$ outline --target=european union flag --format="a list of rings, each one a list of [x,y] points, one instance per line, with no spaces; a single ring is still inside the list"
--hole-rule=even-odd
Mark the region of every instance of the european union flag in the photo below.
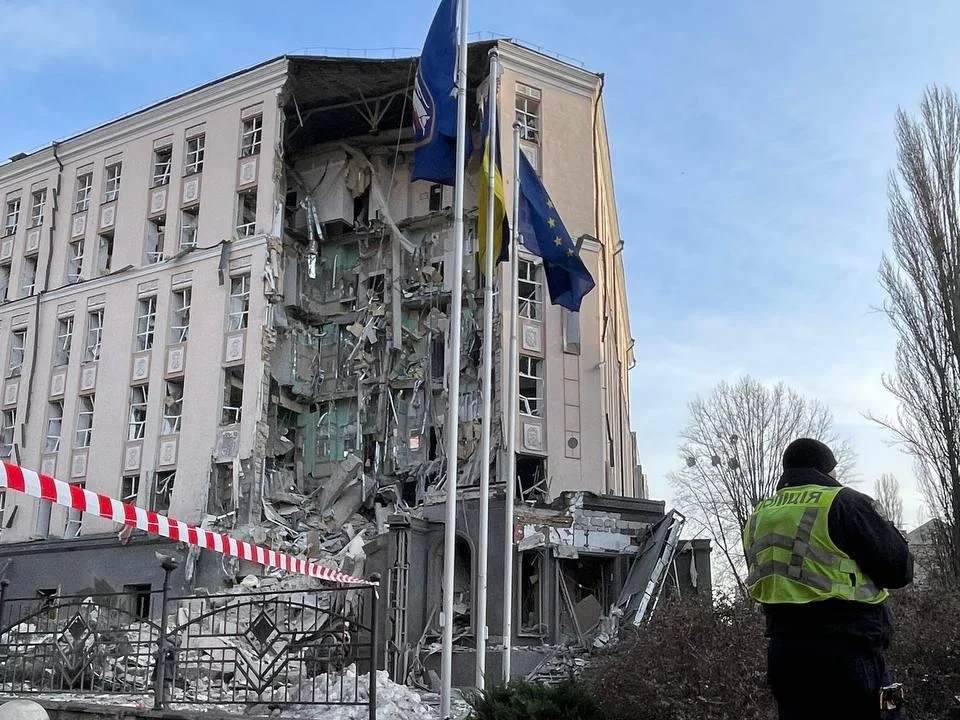
[[[456,87],[456,75],[458,56],[457,0],[442,0],[424,43],[417,73],[413,97],[413,122],[416,145],[412,180],[422,180],[449,185],[454,185],[456,173],[457,104]],[[471,135],[465,128],[467,158],[472,154]]]
[[[580,257],[576,247],[559,216],[539,177],[524,153],[520,151],[519,181],[519,216],[518,229],[524,245],[529,251],[542,259],[551,302],[575,312],[579,312],[582,300],[595,286],[595,282]]]

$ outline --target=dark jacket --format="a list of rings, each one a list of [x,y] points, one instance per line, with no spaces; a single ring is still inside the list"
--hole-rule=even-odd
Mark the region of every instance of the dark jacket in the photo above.
[[[898,529],[878,512],[872,498],[845,486],[833,502],[828,518],[828,532],[836,546],[850,556],[876,585],[889,589],[905,587],[913,580],[913,560],[906,541]],[[865,642],[874,647],[888,648],[892,633],[891,617],[886,603],[876,605],[837,599],[800,605],[772,604],[764,607],[767,620],[767,635],[777,638],[795,637],[810,640],[811,636],[836,635],[855,643]],[[836,480],[813,469],[792,469],[784,472],[777,489],[815,484],[830,487],[841,486]]]

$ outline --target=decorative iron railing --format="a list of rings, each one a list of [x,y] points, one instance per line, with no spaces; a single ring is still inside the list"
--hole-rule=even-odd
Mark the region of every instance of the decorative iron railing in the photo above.
[[[170,596],[168,578],[162,591],[31,598],[6,598],[4,582],[0,588],[0,695],[126,696],[135,702],[152,693],[154,708],[202,705],[229,707],[260,705],[265,709],[302,705],[344,705],[368,707],[371,720],[376,719],[377,622],[378,600],[376,587],[332,587],[298,590],[260,590],[185,597]]]

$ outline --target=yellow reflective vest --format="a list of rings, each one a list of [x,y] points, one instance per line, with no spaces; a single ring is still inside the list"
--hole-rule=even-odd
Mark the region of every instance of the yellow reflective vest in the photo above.
[[[747,585],[753,600],[762,603],[804,604],[834,598],[871,604],[882,603],[888,596],[887,591],[876,586],[862,571],[856,562],[834,544],[828,532],[828,517],[830,509],[841,488],[815,485],[784,488],[759,504],[744,529],[744,546],[748,569]]]

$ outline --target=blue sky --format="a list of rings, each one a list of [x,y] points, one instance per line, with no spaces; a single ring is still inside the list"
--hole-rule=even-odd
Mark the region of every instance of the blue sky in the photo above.
[[[892,366],[893,338],[884,318],[870,309],[883,301],[875,271],[888,242],[885,217],[886,176],[894,161],[894,114],[898,105],[913,109],[930,82],[960,87],[960,6],[950,2],[765,1],[640,3],[610,0],[603,15],[583,0],[471,0],[470,29],[508,35],[575,58],[607,76],[605,93],[638,362],[632,378],[632,417],[653,496],[670,498],[665,475],[676,466],[677,435],[690,398],[746,371],[771,382],[781,379],[830,405],[860,454],[858,468],[866,485],[885,470],[895,472],[905,487],[908,524],[916,524],[919,510],[909,459],[885,444],[886,435],[861,417],[863,410],[886,414],[894,409],[879,380]],[[436,6],[435,0],[366,3],[209,1],[201,2],[0,0],[5,40],[0,80],[0,158],[40,147],[181,91],[284,52],[397,47],[401,55],[416,54]]]

